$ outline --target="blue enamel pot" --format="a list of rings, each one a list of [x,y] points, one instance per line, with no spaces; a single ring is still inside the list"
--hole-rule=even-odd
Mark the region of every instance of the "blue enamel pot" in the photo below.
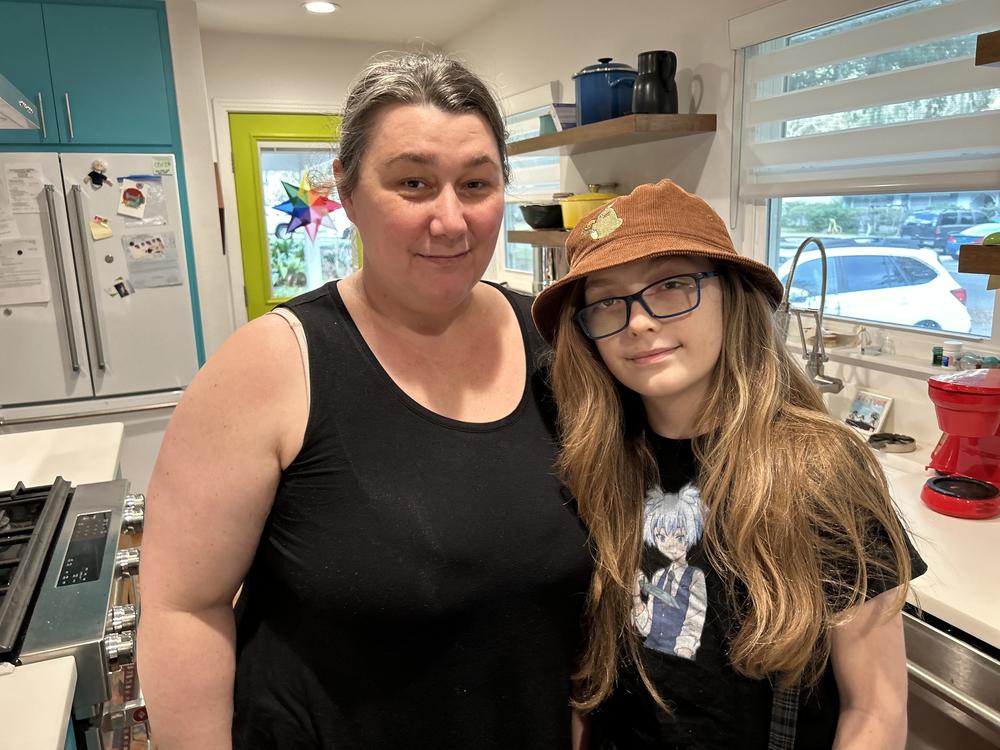
[[[612,62],[612,58],[599,58],[599,62],[584,68],[574,75],[576,96],[576,116],[578,126],[631,114],[633,89],[638,72],[627,64]]]

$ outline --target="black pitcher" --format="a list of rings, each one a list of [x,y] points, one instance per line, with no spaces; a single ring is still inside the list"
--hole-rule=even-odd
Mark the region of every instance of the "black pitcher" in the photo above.
[[[673,51],[657,50],[640,53],[638,57],[638,75],[633,90],[632,109],[633,113],[674,114],[678,112],[678,93],[675,78],[677,59]]]

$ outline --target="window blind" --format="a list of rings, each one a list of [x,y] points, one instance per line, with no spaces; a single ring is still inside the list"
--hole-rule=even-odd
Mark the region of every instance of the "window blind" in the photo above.
[[[743,75],[738,175],[740,197],[750,200],[774,197],[861,194],[911,191],[992,189],[1000,183],[1000,68],[974,66],[976,34],[1000,28],[1000,0],[912,0],[826,25],[746,47],[737,52]]]

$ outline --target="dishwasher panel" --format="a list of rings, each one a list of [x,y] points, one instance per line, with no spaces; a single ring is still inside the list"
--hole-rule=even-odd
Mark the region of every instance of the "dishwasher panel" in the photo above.
[[[907,750],[994,750],[1000,747],[1000,661],[929,622],[903,612],[909,678],[908,731]]]

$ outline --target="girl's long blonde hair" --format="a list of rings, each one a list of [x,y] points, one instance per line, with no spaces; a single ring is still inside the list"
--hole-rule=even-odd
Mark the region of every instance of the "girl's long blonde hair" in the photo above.
[[[863,602],[871,579],[908,582],[911,557],[881,469],[868,447],[847,427],[830,417],[819,394],[777,336],[768,299],[731,266],[721,264],[724,334],[722,350],[692,444],[699,466],[698,482],[706,512],[702,546],[722,581],[735,622],[729,643],[729,658],[736,671],[751,678],[769,678],[782,685],[816,683],[830,654],[830,629],[849,617],[848,609]],[[588,712],[602,702],[614,687],[619,659],[628,654],[656,701],[664,702],[643,669],[636,630],[631,621],[633,583],[642,558],[642,507],[646,490],[657,481],[656,464],[647,443],[645,412],[637,395],[621,386],[606,368],[592,343],[583,336],[573,318],[584,297],[581,279],[561,311],[551,374],[562,444],[558,465],[563,481],[574,494],[590,534],[597,562],[587,601],[588,639],[575,679],[575,707]],[[904,604],[906,585],[899,587],[896,607]]]

